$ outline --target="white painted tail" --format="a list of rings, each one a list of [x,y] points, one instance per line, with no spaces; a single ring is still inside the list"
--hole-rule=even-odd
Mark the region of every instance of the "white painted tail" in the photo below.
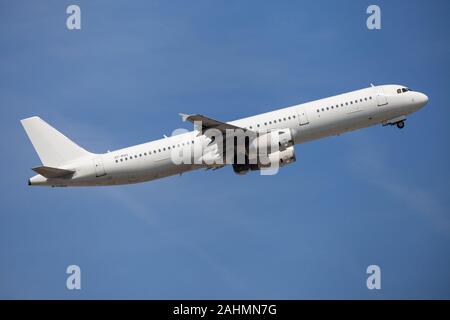
[[[52,167],[56,168],[68,162],[87,155],[92,154],[87,151],[76,144],[40,118],[35,116],[21,120],[21,122],[31,142],[44,166]]]

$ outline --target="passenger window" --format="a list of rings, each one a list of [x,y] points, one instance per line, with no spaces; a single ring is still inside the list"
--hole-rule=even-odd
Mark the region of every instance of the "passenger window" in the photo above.
[[[294,119],[297,117],[294,115],[293,118]]]

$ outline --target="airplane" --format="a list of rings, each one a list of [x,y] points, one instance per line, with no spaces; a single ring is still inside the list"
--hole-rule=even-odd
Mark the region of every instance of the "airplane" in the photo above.
[[[210,169],[217,169],[231,163],[235,173],[242,175],[255,170],[262,170],[266,168],[256,157],[256,162],[250,163],[248,156],[248,145],[263,137],[268,137],[267,141],[278,141],[277,149],[268,148],[270,162],[282,167],[296,161],[294,145],[379,124],[385,126],[392,125],[402,129],[405,125],[406,117],[426,105],[429,99],[425,94],[412,90],[402,85],[384,85],[370,87],[249,117],[229,122],[223,122],[198,114],[189,115],[181,114],[183,121],[194,122],[194,130],[181,134],[101,154],[92,153],[79,146],[40,118],[36,116],[20,120],[43,165],[31,169],[38,174],[28,179],[28,185],[60,187],[75,186],[106,186],[138,183],[162,178],[201,168]],[[219,134],[208,134],[208,130],[223,133],[239,129],[249,135],[239,153],[243,153],[244,161],[234,163],[215,161],[223,158],[228,152],[235,161],[238,151],[228,146],[236,147],[236,138],[230,144],[227,137],[214,139]],[[200,155],[188,155],[196,161],[175,163],[173,155],[185,150],[190,150],[199,145],[203,148]],[[223,142],[225,146],[217,147]]]

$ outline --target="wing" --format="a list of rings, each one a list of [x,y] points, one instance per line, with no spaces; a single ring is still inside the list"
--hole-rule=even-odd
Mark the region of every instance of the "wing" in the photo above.
[[[225,134],[227,129],[235,130],[238,129],[243,130],[244,132],[248,132],[252,131],[241,127],[240,127],[224,122],[219,121],[199,114],[195,114],[189,115],[180,113],[179,115],[181,116],[183,121],[189,121],[193,123],[196,122],[201,122],[202,132],[201,131],[202,135],[206,130],[211,129],[216,129],[220,131],[224,134]]]
[[[258,136],[257,132],[248,129],[223,122],[198,114],[189,115],[180,113],[183,121],[189,121],[195,124],[196,126],[199,121],[201,125],[201,130],[197,125],[196,128],[199,132],[199,135],[204,135],[213,139],[207,146],[213,148],[215,144],[218,148],[210,152],[205,153],[205,157],[212,159],[216,159],[220,158],[225,159],[228,154],[248,154],[248,145],[246,146],[244,151],[242,152],[235,148],[234,147],[234,134],[243,135],[249,138],[248,143]],[[221,143],[217,143],[221,140],[217,140],[214,133],[208,132],[208,129],[216,129],[222,133],[222,139]],[[213,165],[211,168],[215,170],[224,166],[222,165]],[[230,136],[226,130],[238,130],[238,132],[234,132]]]

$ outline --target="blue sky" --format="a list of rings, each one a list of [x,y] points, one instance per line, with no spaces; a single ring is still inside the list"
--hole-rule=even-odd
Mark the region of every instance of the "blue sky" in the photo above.
[[[382,11],[382,30],[368,31],[366,24],[368,1],[191,1],[54,1],[1,1],[0,6],[0,120],[3,178],[1,183],[0,240],[0,298],[77,299],[107,298],[142,299],[311,299],[450,298],[449,108],[448,89],[450,84],[449,1],[376,1]],[[276,176],[235,176],[230,167],[208,172],[198,171],[144,184],[102,188],[31,188],[25,183],[39,161],[18,120],[37,114],[88,150],[102,152],[156,139],[188,124],[181,122],[178,113],[200,113],[227,121],[368,86],[372,84],[401,83],[429,95],[429,105],[409,118],[403,130],[378,126],[297,146],[297,163],[284,168]],[[78,3],[82,12],[82,30],[66,30],[66,6]],[[382,290],[366,289],[366,268],[373,263],[382,267]],[[66,290],[66,266],[73,264],[81,266],[82,290]]]

